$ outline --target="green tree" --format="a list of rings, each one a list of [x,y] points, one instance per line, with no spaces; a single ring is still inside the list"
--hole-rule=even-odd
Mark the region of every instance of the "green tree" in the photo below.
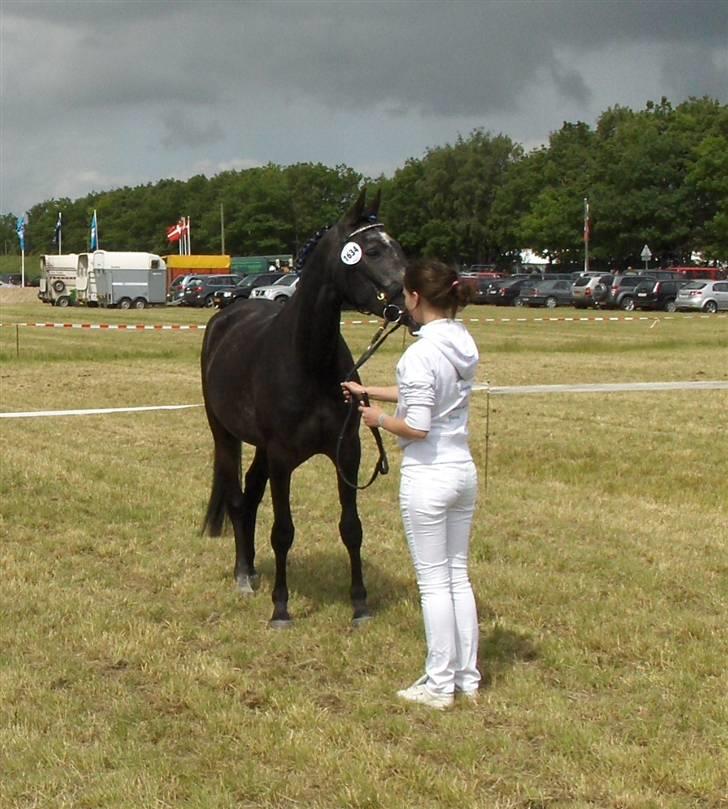
[[[592,183],[594,132],[585,124],[580,122],[575,124],[565,123],[561,130],[551,135],[548,149],[539,151],[528,168],[527,176],[531,178],[535,190],[529,210],[521,218],[516,232],[522,247],[532,249],[542,255],[565,264],[577,265],[583,259],[584,247],[584,199],[589,197]]]
[[[393,196],[386,204],[387,217],[391,217],[394,229],[404,248],[411,251],[461,263],[481,263],[495,259],[497,252],[489,225],[489,216],[497,191],[510,165],[520,157],[522,150],[503,134],[495,136],[477,129],[466,139],[459,137],[455,144],[429,150],[421,160],[410,160],[396,173],[387,192]]]

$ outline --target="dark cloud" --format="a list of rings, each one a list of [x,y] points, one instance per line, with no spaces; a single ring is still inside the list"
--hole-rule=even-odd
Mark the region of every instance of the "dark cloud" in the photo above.
[[[187,115],[184,111],[170,110],[163,114],[164,133],[161,138],[162,144],[168,148],[184,147],[191,148],[212,144],[224,140],[224,135],[222,125],[218,120],[199,120]]]
[[[26,2],[3,0],[0,17],[0,56],[4,78],[0,210],[16,210],[55,195],[74,196],[87,192],[89,180],[129,184],[227,166],[319,160],[329,164],[344,162],[366,172],[391,171],[405,160],[478,127],[504,132],[528,147],[544,141],[565,120],[592,121],[614,103],[641,108],[648,99],[709,95],[728,102],[728,4],[721,0],[402,0],[226,2],[146,0]]]

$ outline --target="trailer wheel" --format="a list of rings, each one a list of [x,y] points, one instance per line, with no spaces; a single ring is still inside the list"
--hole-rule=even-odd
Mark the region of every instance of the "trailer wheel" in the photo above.
[[[58,298],[55,302],[55,306],[63,308],[68,307],[70,303],[70,300],[68,296],[63,296]]]
[[[64,292],[65,290],[65,286],[64,282],[60,280],[57,280],[53,282],[53,289],[59,294]]]
[[[147,304],[146,300],[143,298],[136,298],[133,303],[133,308],[138,310],[145,309]]]
[[[120,309],[127,310],[131,308],[131,300],[128,298],[122,298],[118,303],[118,308]]]

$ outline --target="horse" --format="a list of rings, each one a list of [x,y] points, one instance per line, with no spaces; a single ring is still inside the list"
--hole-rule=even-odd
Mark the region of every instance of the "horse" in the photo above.
[[[216,313],[208,322],[202,346],[201,370],[204,404],[214,444],[212,488],[202,530],[212,536],[220,536],[227,516],[232,524],[235,540],[234,577],[241,594],[253,593],[258,583],[255,561],[255,535],[257,511],[269,481],[274,515],[270,539],[275,558],[272,628],[290,627],[286,566],[295,531],[290,508],[291,473],[312,456],[323,453],[336,467],[340,508],[339,533],[350,558],[353,623],[358,626],[370,617],[361,564],[362,527],[357,508],[357,478],[361,456],[358,412],[344,401],[340,384],[345,378],[358,379],[351,353],[340,332],[341,309],[345,305],[392,321],[391,310],[402,313],[405,258],[400,245],[388,235],[377,218],[381,192],[367,208],[365,187],[349,211],[333,226],[319,233],[299,255],[300,279],[295,293],[285,305],[265,300],[242,300]],[[254,446],[254,455],[242,483],[242,443]]]

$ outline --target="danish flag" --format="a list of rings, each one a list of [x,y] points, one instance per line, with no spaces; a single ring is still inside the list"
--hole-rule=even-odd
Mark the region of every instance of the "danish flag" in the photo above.
[[[180,219],[176,224],[167,229],[167,239],[172,242],[177,242],[187,232],[187,226],[184,219]]]

